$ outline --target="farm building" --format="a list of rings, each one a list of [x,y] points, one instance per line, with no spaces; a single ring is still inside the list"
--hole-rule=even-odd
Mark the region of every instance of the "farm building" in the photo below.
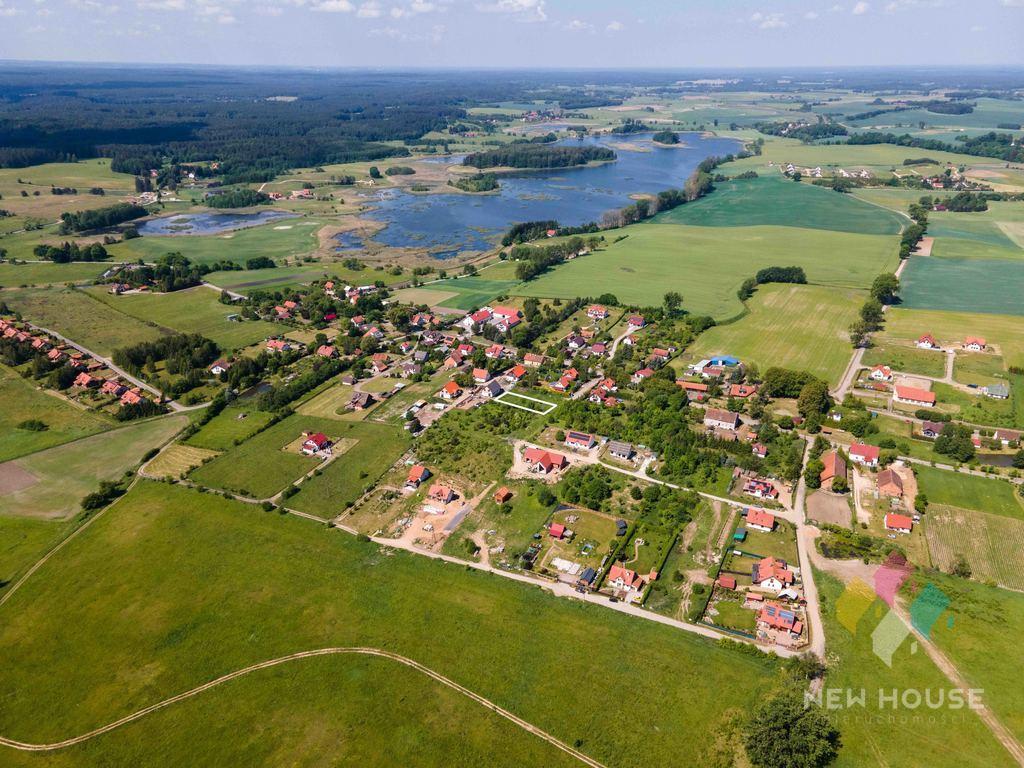
[[[934,393],[920,388],[902,385],[897,385],[895,388],[894,400],[901,403],[924,407],[931,407],[935,405],[936,401],[936,397]]]
[[[315,433],[307,433],[301,447],[302,454],[311,455],[316,455],[322,453],[329,453],[331,448],[332,442],[325,434],[321,432]]]
[[[898,474],[892,468],[887,468],[879,473],[877,479],[877,488],[880,494],[890,497],[899,498],[903,496],[903,484]]]
[[[849,453],[850,460],[856,463],[872,467],[878,465],[880,454],[880,448],[862,443],[855,443],[850,446]]]
[[[824,469],[819,476],[822,485],[828,484],[830,486],[832,481],[837,477],[846,478],[847,470],[846,462],[837,450],[829,451],[822,455],[821,459],[824,465]]]
[[[608,444],[608,451],[611,456],[624,460],[630,460],[634,454],[634,450],[631,444],[623,441],[611,440]]]
[[[705,411],[703,422],[706,427],[729,430],[736,430],[740,423],[740,415],[730,411],[714,408],[710,408]]]
[[[913,525],[912,519],[908,516],[900,514],[890,513],[885,516],[884,523],[886,529],[908,534],[912,531]]]

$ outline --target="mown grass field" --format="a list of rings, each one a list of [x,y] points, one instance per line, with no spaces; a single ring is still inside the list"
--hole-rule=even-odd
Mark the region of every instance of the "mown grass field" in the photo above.
[[[969,563],[974,579],[984,582],[989,581],[1013,589],[1024,590],[1024,520],[970,510],[934,505],[929,508],[925,532],[933,565],[943,572],[950,572],[961,556]]]
[[[260,411],[243,403],[227,408],[201,427],[199,431],[186,440],[189,445],[219,451],[227,451],[235,445],[235,441],[244,441],[264,427],[272,419],[272,414]]]
[[[826,676],[825,687],[840,689],[844,706],[848,689],[854,697],[864,690],[865,705],[846,706],[832,713],[832,722],[842,732],[842,746],[835,765],[841,768],[883,765],[906,765],[956,768],[960,766],[1011,766],[1016,764],[975,714],[967,710],[928,710],[902,711],[879,707],[879,693],[891,696],[893,690],[948,691],[951,683],[923,651],[912,653],[910,640],[904,641],[894,655],[892,666],[888,666],[873,653],[872,634],[888,607],[875,598],[871,587],[866,585],[865,609],[852,633],[837,617],[837,605],[847,616],[850,606],[840,602],[844,584],[817,570],[814,577],[822,599],[823,615],[830,657],[834,659]]]
[[[925,578],[916,579],[917,583],[931,582],[949,598],[952,622],[940,621],[934,625],[932,635],[934,642],[954,663],[969,685],[983,690],[983,700],[1018,739],[1024,739],[1024,693],[1020,686],[1006,683],[1016,678],[1020,655],[1016,650],[1024,627],[1024,594],[1009,591],[937,573],[928,573]],[[909,597],[909,585],[903,590]]]
[[[58,397],[36,388],[34,384],[21,378],[16,372],[4,365],[0,366],[0,462],[52,447],[99,432],[112,426],[114,422],[95,412],[79,408]],[[40,420],[48,427],[43,431],[33,431],[17,427],[26,420]]]
[[[337,438],[339,422],[297,415],[293,415],[268,428],[194,471],[190,476],[196,483],[224,490],[230,490],[261,499],[273,496],[295,480],[319,465],[322,460],[282,449],[301,437],[304,431],[322,432],[332,439]]]
[[[145,465],[145,474],[151,477],[158,478],[172,477],[176,479],[184,475],[207,460],[214,458],[219,454],[215,451],[200,448],[182,443],[175,443],[164,450]]]
[[[848,326],[855,320],[864,296],[862,292],[816,286],[803,286],[768,284],[760,287],[749,301],[750,314],[730,324],[713,327],[700,335],[687,354],[698,359],[714,354],[731,354],[743,360],[756,363],[762,371],[771,366],[777,366],[808,371],[832,383],[838,382],[848,364],[851,352],[847,335]]]
[[[991,479],[943,470],[925,466],[915,465],[917,476],[919,491],[927,496],[929,503],[956,507],[984,512],[1024,521],[1024,507],[1015,494],[1013,486],[1007,481],[999,479]]]
[[[935,383],[933,387],[938,400],[940,409],[953,413],[959,418],[970,423],[1013,428],[1024,428],[1024,377],[1012,375],[1007,380],[1011,387],[1011,397],[1005,400],[990,398],[978,392],[971,394],[942,383]],[[978,378],[974,376],[966,376],[968,380]]]
[[[56,264],[48,262],[28,262],[15,264],[6,262],[0,264],[0,286],[5,288],[56,285],[62,285],[69,282],[89,282],[100,276],[107,267],[103,264],[87,263]],[[4,247],[1,240],[0,247]]]
[[[0,670],[0,684],[11,696],[0,714],[0,733],[25,741],[67,737],[251,663],[302,650],[334,646],[382,647],[412,657],[606,763],[620,767],[702,763],[728,718],[741,712],[771,684],[773,664],[767,657],[739,653],[673,629],[581,603],[557,599],[540,590],[405,553],[390,556],[339,531],[209,495],[156,483],[142,483],[45,566],[0,611],[0,649],[7,661]],[[36,765],[101,758],[154,765],[271,763],[303,756],[387,767],[408,758],[418,766],[522,765],[525,758],[563,766],[553,751],[540,751],[521,730],[506,729],[485,710],[462,705],[409,671],[370,660],[311,660],[248,677],[181,703],[88,745],[29,762]],[[571,702],[603,700],[612,689],[618,706],[646,713],[628,728],[608,728],[605,706],[568,706]],[[987,756],[983,733],[976,754]],[[642,653],[622,653],[625,646],[644,648]],[[5,750],[4,761],[23,759]]]
[[[94,298],[84,291],[76,289],[51,288],[4,291],[3,298],[11,308],[22,313],[25,320],[57,332],[108,358],[118,348],[143,341],[151,341],[171,332],[157,326],[129,316],[115,310]]]
[[[24,516],[42,519],[65,518],[77,512],[82,498],[97,489],[100,481],[118,479],[137,464],[148,450],[162,446],[187,424],[187,416],[170,416],[155,419],[84,438],[71,443],[35,453],[0,465],[0,476],[6,483],[13,477],[33,481],[26,485],[21,481],[19,490],[8,490],[0,495],[0,515]]]
[[[220,303],[218,292],[201,286],[165,294],[152,293],[114,296],[104,287],[86,288],[88,294],[116,311],[145,322],[152,322],[181,333],[197,333],[214,341],[225,351],[232,351],[264,339],[280,330],[279,326],[261,320],[229,321],[227,316],[238,313],[238,308]]]
[[[110,252],[118,259],[151,261],[168,253],[179,252],[195,263],[211,263],[225,260],[244,265],[247,259],[262,256],[278,261],[288,257],[302,256],[313,252],[319,245],[317,233],[323,223],[317,220],[297,219],[288,219],[261,226],[238,230],[217,235],[193,235],[147,236],[126,241],[110,248]]]
[[[654,221],[661,223],[725,227],[771,225],[830,230],[865,234],[896,235],[907,220],[893,212],[850,196],[808,184],[796,183],[783,177],[777,170],[765,170],[759,178],[716,183],[714,191],[701,199],[659,215]]]
[[[299,493],[287,500],[288,507],[327,518],[340,514],[344,508],[361,496],[367,488],[383,475],[408,447],[410,441],[407,432],[399,427],[371,422],[333,422],[329,436],[341,440],[354,440],[359,441],[319,474],[304,482]]]
[[[134,191],[134,181],[132,175],[111,172],[109,159],[92,159],[71,163],[50,163],[24,168],[0,168],[0,194],[3,198],[3,207],[17,216],[25,216],[55,221],[62,212],[102,207],[116,201],[118,196],[126,195]],[[53,195],[50,190],[51,186],[76,188],[79,192],[74,195]],[[92,187],[102,187],[107,194],[103,196],[88,194]],[[28,197],[21,197],[21,191],[27,191]]]
[[[420,289],[456,295],[447,295],[435,304],[455,309],[470,310],[489,303],[495,296],[512,291],[519,284],[514,280],[491,279],[486,277],[463,277],[456,279],[450,279],[425,285]]]
[[[915,310],[899,307],[891,307],[887,312],[884,332],[879,338],[884,339],[890,338],[912,343],[922,334],[931,333],[942,346],[958,346],[966,336],[983,336],[991,344],[998,345],[1007,366],[1024,366],[1024,325],[1019,316],[933,310]]]
[[[627,238],[589,255],[578,258],[510,291],[518,295],[567,298],[611,292],[623,302],[644,305],[659,305],[666,291],[677,290],[683,295],[685,309],[693,313],[723,319],[737,315],[743,309],[735,293],[744,280],[766,266],[803,266],[810,282],[833,287],[866,288],[879,272],[895,269],[897,258],[895,237],[866,235],[811,229],[768,226],[742,227],[699,227],[652,223],[643,223],[620,230]]]
[[[941,352],[932,350],[922,350],[908,344],[882,344],[873,346],[865,351],[862,362],[865,366],[886,365],[896,371],[929,376],[942,377],[945,372],[945,354]]]

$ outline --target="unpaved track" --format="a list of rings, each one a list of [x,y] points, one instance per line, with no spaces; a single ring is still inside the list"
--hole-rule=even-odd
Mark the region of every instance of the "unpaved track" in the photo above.
[[[35,752],[53,751],[77,745],[121,727],[178,702],[188,699],[222,684],[252,673],[302,659],[336,655],[362,655],[386,658],[416,670],[436,681],[458,692],[575,758],[591,768],[605,768],[604,765],[491,701],[433,670],[405,656],[381,649],[361,647],[331,647],[295,653],[261,662],[232,672],[128,715],[113,722],[80,735],[62,741],[44,744],[36,744],[0,737],[0,745],[24,751]]]

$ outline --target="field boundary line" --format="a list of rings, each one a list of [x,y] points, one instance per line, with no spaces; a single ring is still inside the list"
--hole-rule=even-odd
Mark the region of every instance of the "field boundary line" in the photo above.
[[[606,768],[603,764],[588,756],[497,704],[439,673],[408,657],[389,651],[367,647],[329,647],[315,650],[299,652],[257,663],[226,674],[184,692],[163,700],[84,734],[57,742],[42,744],[26,743],[0,736],[0,745],[23,751],[36,752],[54,751],[79,744],[133,722],[171,705],[195,696],[219,685],[252,673],[302,659],[335,655],[364,655],[386,658],[413,669],[465,696],[573,757],[591,768]]]

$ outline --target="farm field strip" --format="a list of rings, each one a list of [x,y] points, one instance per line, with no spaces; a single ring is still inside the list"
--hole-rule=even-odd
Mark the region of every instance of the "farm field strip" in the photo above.
[[[1024,590],[1024,521],[976,511],[936,505],[928,511],[926,536],[934,565],[942,571],[949,572],[962,555],[971,568],[973,578],[985,581],[991,581],[1011,589]]]
[[[496,398],[496,401],[508,406],[530,412],[539,415],[546,416],[557,408],[557,404],[529,396],[513,392],[507,391]],[[545,410],[541,410],[513,402],[508,398],[514,398],[526,400],[546,406]]]

